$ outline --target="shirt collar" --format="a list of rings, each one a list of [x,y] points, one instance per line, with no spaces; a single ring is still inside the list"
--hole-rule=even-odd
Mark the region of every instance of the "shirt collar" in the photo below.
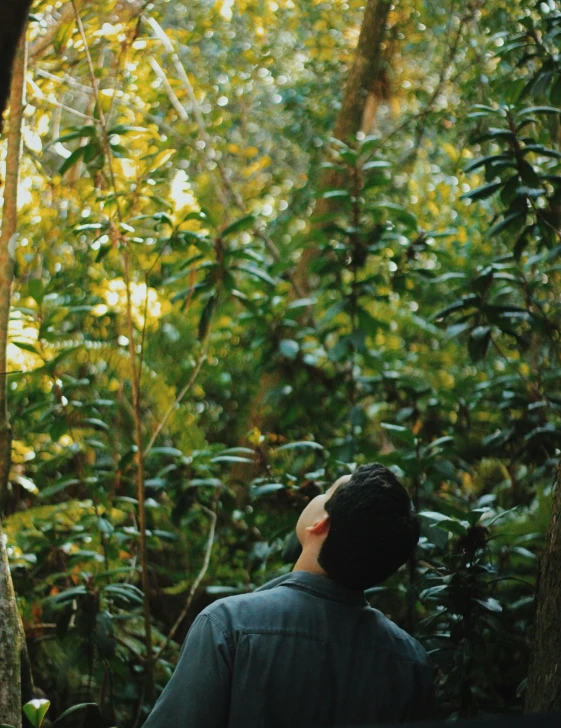
[[[305,571],[293,571],[288,574],[281,580],[275,580],[278,586],[285,586],[304,590],[319,597],[341,602],[362,606],[368,606],[369,604],[363,591],[357,590],[352,590],[341,584],[325,576]]]

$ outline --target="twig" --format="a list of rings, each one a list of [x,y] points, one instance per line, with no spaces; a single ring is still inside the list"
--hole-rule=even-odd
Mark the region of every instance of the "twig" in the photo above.
[[[517,375],[541,401],[545,402],[547,406],[551,408],[552,406],[551,402],[545,393],[544,393],[535,385],[516,367],[516,373]],[[512,361],[508,358],[493,336],[491,336],[490,339],[497,352],[507,364],[512,365]]]
[[[133,401],[135,437],[137,448],[137,492],[140,539],[141,577],[143,597],[146,655],[144,684],[149,701],[152,701],[154,689],[153,676],[151,621],[149,594],[147,552],[146,521],[144,475],[144,459],[142,445],[142,425],[140,413],[140,400],[139,379],[136,367],[136,357],[132,316],[132,301],[130,285],[130,261],[128,248],[126,244],[122,254],[124,279],[126,288],[127,320]],[[84,47],[90,75],[90,79],[97,103],[102,133],[102,139],[116,205],[116,213],[118,220],[122,223],[122,217],[113,168],[105,115],[102,107],[98,85],[85,32],[75,0],[71,0],[74,10],[77,25]],[[112,224],[111,230],[114,237],[119,240],[124,240]]]
[[[188,115],[185,109],[180,102],[176,95],[163,70],[154,58],[150,56],[148,59],[149,64],[160,81],[161,81],[170,101],[182,120],[188,120]]]
[[[185,605],[166,638],[165,642],[155,656],[155,660],[158,660],[162,654],[167,648],[177,630],[186,616],[196,591],[208,569],[214,538],[217,519],[216,512],[200,504],[199,506],[211,519],[211,524],[203,564],[200,572],[190,588]]]
[[[197,361],[186,384],[177,396],[174,402],[169,408],[157,427],[144,451],[144,458],[146,458],[158,436],[167,423],[173,412],[193,385],[204,361],[206,357],[210,338],[207,330],[207,334]]]
[[[62,24],[70,20],[73,14],[73,2],[69,2],[63,6],[58,17],[47,30],[45,34],[39,36],[29,45],[28,56],[30,62],[34,61],[55,39]]]
[[[77,110],[67,106],[57,101],[51,99],[45,95],[36,82],[32,78],[29,82],[35,93],[35,98],[56,107],[66,111],[83,119],[91,123],[100,123],[92,117]]]

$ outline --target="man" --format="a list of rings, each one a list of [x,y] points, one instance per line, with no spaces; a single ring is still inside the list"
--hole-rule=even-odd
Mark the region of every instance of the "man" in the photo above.
[[[217,600],[198,615],[187,636],[175,672],[145,724],[145,728],[287,728],[365,725],[429,718],[434,716],[434,696],[431,665],[423,646],[366,602],[364,590],[385,580],[407,561],[419,540],[419,525],[406,490],[391,471],[377,463],[359,467],[352,475],[340,478],[324,493],[311,500],[301,514],[295,529],[303,550],[291,573],[280,576],[251,593]]]

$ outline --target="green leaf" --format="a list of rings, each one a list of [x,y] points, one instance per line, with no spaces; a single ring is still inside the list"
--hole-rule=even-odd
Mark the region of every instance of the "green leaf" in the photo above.
[[[470,191],[470,192],[461,195],[459,199],[467,199],[478,200],[485,199],[493,195],[504,183],[501,181],[497,182],[493,182],[482,186]]]
[[[251,229],[255,227],[256,219],[254,215],[250,214],[241,218],[222,230],[219,237],[227,237],[227,236]]]
[[[426,599],[431,598],[449,589],[449,585],[445,584],[443,585],[439,585],[430,587],[422,591],[419,595],[419,598],[422,602]]]
[[[123,124],[119,124],[106,131],[109,136],[114,135],[121,135],[133,132],[137,132],[138,133],[142,132],[147,133],[149,130],[144,127],[139,126],[135,126]]]
[[[254,461],[248,458],[232,455],[226,455],[224,456],[218,456],[211,459],[212,464],[213,463],[227,462],[232,463],[254,463]]]
[[[178,457],[183,455],[182,451],[176,448],[162,446],[164,447],[155,447],[150,450],[149,455],[153,456],[154,455],[166,455],[174,457]]]
[[[239,446],[241,447],[234,447],[223,450],[219,453],[220,455],[233,454],[246,453],[244,454],[254,455],[255,451],[250,448]]]
[[[516,113],[517,116],[523,116],[529,114],[536,113],[561,114],[561,109],[549,106],[535,106],[526,108]]]
[[[307,440],[305,441],[297,441],[286,444],[281,446],[277,448],[277,451],[283,451],[300,448],[304,448],[320,450],[324,449],[323,445],[315,441]]]
[[[270,284],[274,286],[276,285],[276,281],[264,271],[253,266],[242,264],[238,264],[240,265],[234,266],[237,270],[241,270]]]
[[[279,348],[282,354],[287,358],[291,360],[295,359],[299,351],[299,344],[295,340],[289,339],[282,339],[279,344]]]
[[[396,219],[410,229],[416,231],[418,227],[418,223],[416,215],[408,211],[399,204],[390,202],[373,202],[369,207],[374,210],[385,210],[391,213],[390,216]]]
[[[36,346],[29,344],[25,342],[21,342],[14,340],[13,339],[10,343],[25,351],[36,354],[38,353],[37,350]]]
[[[285,490],[285,485],[278,483],[271,483],[258,486],[251,486],[250,491],[250,495],[253,499],[267,494],[281,490]]]
[[[34,728],[40,728],[46,713],[50,706],[50,701],[46,699],[34,699],[23,705],[23,711]]]
[[[528,144],[522,149],[522,153],[532,152],[540,155],[555,158],[561,159],[561,152],[556,150],[552,149],[540,144],[533,144]]]
[[[77,148],[63,163],[59,169],[59,174],[62,175],[67,171],[81,159],[85,156],[86,151],[90,145],[86,145]]]
[[[325,199],[347,198],[351,197],[349,190],[339,189],[331,189],[333,190],[328,190],[320,194],[320,196]]]
[[[488,527],[494,525],[497,521],[501,519],[505,516],[519,509],[522,506],[518,505],[513,507],[498,514],[489,521],[485,520],[484,526]]]
[[[54,144],[61,142],[69,141],[79,139],[86,137],[91,137],[95,136],[96,132],[96,128],[93,126],[85,126],[81,128],[63,135],[49,142],[45,147],[45,149]]]
[[[62,604],[69,601],[73,600],[76,596],[82,596],[88,593],[85,586],[81,585],[66,590],[56,595],[50,596],[45,599],[45,603],[56,605]]]
[[[71,477],[65,477],[56,480],[55,482],[45,488],[42,488],[39,495],[40,498],[46,498],[59,492],[73,485],[79,484],[80,481],[78,479]]]
[[[108,584],[102,590],[112,596],[116,596],[121,598],[128,602],[143,605],[143,593],[135,585],[122,583],[120,584]]]
[[[415,445],[416,438],[412,432],[407,428],[403,426],[383,422],[379,424],[383,429],[387,430],[393,434],[397,439],[406,444],[412,447]]]
[[[388,161],[374,160],[365,163],[362,167],[362,171],[367,171],[373,169],[378,169],[389,168],[392,166]]]
[[[485,600],[475,598],[472,600],[479,604],[487,610],[495,613],[499,613],[503,611],[500,603],[495,599],[490,597]]]
[[[218,300],[218,294],[213,294],[207,301],[202,311],[198,327],[198,340],[203,341],[207,334]]]
[[[89,702],[87,703],[81,703],[73,706],[69,708],[60,715],[52,724],[55,725],[69,715],[70,715],[79,710],[89,707],[99,707],[96,703]]]
[[[482,166],[491,165],[496,161],[502,161],[508,159],[510,159],[510,155],[502,153],[503,154],[496,154],[488,155],[473,161],[464,168],[464,172],[467,173],[475,170]]]
[[[515,223],[518,223],[520,227],[524,224],[526,216],[525,212],[515,212],[507,215],[500,221],[491,227],[486,233],[485,237],[491,237],[510,227]]]
[[[479,326],[473,329],[468,340],[468,349],[470,356],[472,362],[477,362],[484,358],[487,352],[491,339],[491,330],[489,326]]]

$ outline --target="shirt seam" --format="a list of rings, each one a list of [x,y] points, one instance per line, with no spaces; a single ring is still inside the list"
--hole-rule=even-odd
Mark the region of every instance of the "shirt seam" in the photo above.
[[[208,612],[204,614],[221,632],[227,644],[231,659],[235,659],[235,649],[231,635],[221,621],[213,614]]]
[[[291,582],[289,583],[283,582],[277,585],[278,587],[282,586],[291,587],[305,591],[317,596],[330,600],[351,605],[364,607],[369,606],[365,598],[364,601],[360,600],[352,600],[330,594],[311,586],[296,582]]]

